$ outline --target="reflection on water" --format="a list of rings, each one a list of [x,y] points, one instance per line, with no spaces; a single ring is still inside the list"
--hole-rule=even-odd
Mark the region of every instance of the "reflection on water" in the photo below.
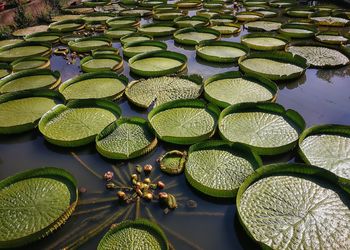
[[[146,217],[148,208],[155,219],[168,229],[167,234],[173,245],[178,249],[189,249],[194,246],[204,249],[255,249],[256,247],[247,236],[238,221],[234,200],[223,200],[210,199],[201,195],[187,184],[184,175],[176,176],[161,175],[166,183],[177,183],[172,190],[179,197],[186,197],[197,202],[197,208],[188,208],[185,204],[178,209],[166,215],[158,205],[145,203],[142,212]],[[303,77],[287,83],[278,83],[279,91],[277,102],[288,108],[296,109],[304,118],[308,126],[327,123],[350,124],[350,97],[349,84],[350,66],[332,70],[326,69],[308,69]],[[4,178],[27,169],[43,166],[52,166],[65,168],[73,174],[78,180],[79,185],[87,188],[88,192],[81,195],[81,200],[115,196],[114,192],[106,190],[103,182],[84,168],[78,160],[72,156],[71,149],[60,148],[47,143],[37,130],[19,135],[0,137],[0,179]],[[33,249],[49,249],[60,241],[67,241],[84,233],[83,229],[93,230],[100,222],[107,219],[114,213],[124,208],[116,202],[108,202],[95,207],[105,207],[105,209],[91,213],[74,215],[65,226],[49,237],[29,247]],[[212,75],[228,71],[235,71],[239,69],[235,64],[215,64],[206,62],[196,57],[194,47],[182,46],[167,38],[159,38],[167,43],[169,50],[175,51],[185,54],[188,58],[188,74],[199,74],[205,79]],[[128,164],[104,159],[96,151],[93,144],[72,150],[76,155],[96,172],[101,175],[105,172],[111,170],[111,164],[117,165],[124,172]],[[80,74],[79,61],[72,65],[68,65],[62,57],[52,55],[51,64],[51,69],[61,71],[63,81]],[[161,143],[152,153],[135,160],[130,161],[130,164],[144,164],[149,163],[156,166],[156,158],[167,150],[187,148],[165,143]],[[124,97],[116,103],[122,108],[123,116],[139,116],[147,118],[147,111],[134,107]],[[264,163],[294,161],[296,153],[291,152],[280,156],[263,158]],[[89,241],[82,249],[95,249],[98,242],[106,230]],[[239,42],[242,35],[247,34],[247,30],[242,29],[241,33],[235,36],[225,37],[222,40]],[[123,73],[131,80],[139,78],[131,74],[125,59]],[[87,210],[96,206],[78,207],[78,212]],[[113,47],[121,48],[118,42],[114,42]],[[144,23],[151,22],[148,18]],[[190,11],[191,15],[196,11]],[[132,212],[129,217],[132,218]]]

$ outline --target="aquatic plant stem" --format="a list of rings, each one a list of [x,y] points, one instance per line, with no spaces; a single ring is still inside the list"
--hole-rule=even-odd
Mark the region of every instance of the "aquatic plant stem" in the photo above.
[[[91,173],[97,177],[98,178],[102,180],[103,178],[103,176],[94,171],[94,170],[83,161],[81,159],[78,155],[73,152],[70,152],[71,155],[86,169]]]
[[[107,202],[111,201],[115,201],[119,199],[118,197],[114,196],[113,197],[109,197],[97,199],[92,199],[80,200],[78,201],[78,205],[92,205],[94,204]]]
[[[79,211],[72,214],[72,216],[75,216],[89,213],[101,211],[112,207],[112,205],[108,205],[100,207],[87,210]]]

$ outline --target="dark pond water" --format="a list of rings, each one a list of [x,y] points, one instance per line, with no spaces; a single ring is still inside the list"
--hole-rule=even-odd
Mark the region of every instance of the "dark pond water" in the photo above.
[[[180,207],[166,215],[156,203],[141,203],[141,217],[147,217],[150,210],[155,219],[162,225],[173,246],[177,249],[253,249],[257,248],[245,234],[238,221],[236,214],[235,200],[217,200],[207,198],[199,194],[190,187],[183,176],[167,176],[156,170],[153,176],[161,175],[160,179],[168,184],[168,191],[176,195]],[[81,195],[81,200],[99,199],[105,197],[113,197],[116,193],[105,190],[105,183],[90,172],[73,156],[72,152],[101,176],[105,171],[112,170],[113,163],[120,171],[122,180],[128,181],[128,176],[129,167],[136,164],[148,164],[157,165],[155,161],[158,156],[168,150],[186,148],[168,144],[160,143],[156,150],[145,156],[129,162],[110,161],[103,158],[98,154],[93,145],[71,150],[52,146],[45,141],[37,130],[16,136],[0,137],[0,180],[21,171],[44,166],[52,166],[67,169],[77,178],[79,186],[86,187],[88,192]],[[278,84],[279,90],[277,102],[288,108],[294,109],[300,113],[306,121],[308,126],[327,123],[350,124],[350,66],[329,70],[308,69],[305,75],[301,78],[291,82]],[[91,205],[78,205],[77,212],[101,207],[101,210],[84,214],[74,215],[64,226],[49,237],[30,246],[30,249],[57,249],[67,245],[81,236],[86,235],[116,212],[121,210],[125,207],[113,201]],[[218,73],[238,70],[238,66],[231,64],[210,64],[196,58],[194,47],[184,47],[173,42],[170,37],[160,39],[166,41],[169,50],[177,51],[184,54],[188,57],[188,74],[201,74],[205,78]],[[53,55],[51,59],[52,70],[60,70],[63,81],[81,73],[78,62],[74,65],[68,65],[64,59]],[[146,116],[148,112],[132,107],[124,96],[118,103],[122,109],[124,116]],[[280,156],[264,159],[264,163],[295,161],[295,152]],[[106,230],[81,245],[81,249],[95,249],[99,241]],[[241,36],[249,32],[243,30],[238,36],[224,37],[223,40],[234,41],[239,41]],[[125,61],[123,74],[127,75],[130,80],[135,78],[129,74],[129,69]],[[188,206],[188,199],[197,202],[197,208],[192,208]],[[133,208],[128,218],[134,218],[135,208]],[[114,47],[120,47],[120,43],[115,42]],[[152,20],[142,20],[147,23]],[[123,220],[123,216],[117,220]]]

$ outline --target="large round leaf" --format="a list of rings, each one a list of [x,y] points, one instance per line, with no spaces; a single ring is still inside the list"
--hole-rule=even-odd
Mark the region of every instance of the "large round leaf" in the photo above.
[[[51,45],[47,43],[29,42],[22,42],[11,45],[5,46],[1,48],[0,49],[0,61],[5,62],[11,62],[17,59],[24,58],[22,57],[37,56],[47,56],[51,54]]]
[[[277,21],[265,20],[261,20],[257,21],[249,22],[243,25],[247,28],[249,29],[247,30],[258,31],[267,31],[267,32],[271,31],[275,31],[279,29],[281,26],[283,24]]]
[[[143,53],[155,51],[166,50],[167,48],[167,44],[159,41],[139,41],[141,42],[136,42],[128,43],[123,46],[123,55],[127,57],[130,57]]]
[[[75,19],[71,20],[65,20],[57,22],[51,23],[49,26],[49,30],[56,32],[69,32],[83,29],[85,25],[85,21],[81,19]]]
[[[68,44],[71,50],[82,53],[89,52],[94,49],[105,46],[109,46],[111,45],[111,41],[109,38],[101,36],[95,36],[91,37],[88,37],[77,39],[73,41],[68,42]]]
[[[7,178],[0,182],[0,209],[1,213],[0,220],[0,248],[6,248],[22,246],[46,236],[64,224],[65,222],[73,212],[76,206],[78,198],[78,193],[76,185],[76,181],[71,174],[62,169],[52,168],[47,167],[30,170]]]
[[[13,72],[16,72],[24,70],[33,69],[40,69],[49,68],[50,66],[50,59],[46,57],[40,57],[34,56],[36,57],[27,57],[19,59],[16,60],[11,63],[11,65]]]
[[[279,32],[282,34],[289,37],[294,38],[309,38],[314,36],[317,31],[318,30],[314,27],[310,25],[294,24],[284,24],[280,27]]]
[[[153,40],[153,37],[149,35],[145,34],[137,33],[132,33],[121,37],[120,40],[120,42],[124,45],[128,43],[136,42],[145,41]]]
[[[27,41],[34,42],[45,42],[54,43],[58,42],[60,37],[60,33],[51,32],[47,32],[47,31],[45,32],[39,32],[31,34],[28,35],[23,38]]]
[[[191,28],[187,28],[181,29],[174,33],[174,40],[178,43],[189,45],[195,45],[203,41],[213,41],[219,39],[221,34],[216,30],[208,28],[189,27]]]
[[[159,23],[153,23],[142,25],[138,30],[139,32],[155,37],[163,36],[167,36],[173,34],[176,30],[175,25],[176,24],[171,22],[167,23],[168,22],[164,23],[163,22]]]
[[[190,147],[186,163],[185,170],[186,177],[189,183],[196,189],[205,194],[216,197],[234,197],[236,194],[238,189],[245,179],[255,171],[262,163],[259,157],[252,152],[250,148],[238,143],[234,144],[229,144],[222,141],[208,141],[193,145]]]
[[[148,118],[158,138],[165,141],[177,144],[192,144],[210,138],[215,132],[217,122],[217,118],[219,114],[219,109],[212,105],[199,100],[178,100],[170,102],[158,106],[149,113]]]
[[[81,69],[85,72],[91,72],[108,71],[112,71],[121,70],[123,66],[123,62],[122,58],[118,55],[112,54],[102,54],[98,55],[95,55],[86,57],[80,61],[81,67]]]
[[[283,36],[274,34],[275,33],[269,33],[263,32],[265,33],[254,33],[245,35],[241,37],[241,43],[245,45],[252,49],[256,50],[260,50],[264,51],[269,50],[275,50],[284,49],[284,48],[290,40],[290,39],[287,38]]]

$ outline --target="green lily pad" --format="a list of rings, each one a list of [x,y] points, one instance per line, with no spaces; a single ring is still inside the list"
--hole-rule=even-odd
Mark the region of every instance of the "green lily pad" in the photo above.
[[[27,27],[20,29],[15,30],[12,34],[12,35],[17,37],[21,37],[38,32],[44,32],[48,30],[49,26],[45,25],[36,25],[38,26],[33,26]]]
[[[109,38],[102,36],[94,36],[92,37],[88,37],[77,39],[73,41],[68,42],[68,46],[69,46],[71,50],[82,53],[90,52],[92,50],[96,49],[100,47],[106,46],[110,46],[111,45],[111,41]]]
[[[56,22],[67,20],[81,19],[82,16],[77,14],[68,14],[64,15],[57,15],[52,17],[51,20],[51,21]]]
[[[210,138],[215,132],[218,116],[220,111],[217,107],[199,100],[177,100],[160,105],[155,108],[148,114],[148,118],[158,138],[164,141],[177,144],[193,144]]]
[[[189,151],[185,169],[186,178],[192,187],[205,194],[213,197],[228,198],[235,197],[239,187],[247,177],[254,173],[254,170],[262,165],[261,159],[248,147],[239,143],[231,144],[221,141],[214,141],[216,140],[199,143],[191,146]]]
[[[107,20],[106,23],[109,27],[113,28],[117,28],[130,27],[130,26],[134,27],[139,25],[140,21],[137,17],[115,17]]]
[[[302,17],[306,18],[315,11],[314,7],[294,7],[286,9],[286,13],[288,16],[295,17]]]
[[[161,171],[168,174],[172,175],[176,175],[180,174],[184,171],[185,165],[187,158],[187,153],[186,151],[182,152],[177,150],[171,150],[160,156],[157,160],[159,163]]]
[[[133,8],[135,9],[129,9],[121,10],[119,13],[119,15],[124,16],[131,16],[142,17],[146,17],[152,15],[152,11],[151,10],[143,9]]]
[[[271,249],[298,249],[304,247],[310,249],[322,249],[323,247],[331,249],[346,249],[348,245],[348,238],[350,231],[348,226],[350,222],[349,195],[349,181],[338,178],[330,172],[320,168],[308,165],[282,163],[260,167],[254,174],[247,178],[238,191],[236,202],[240,221],[249,236],[263,247]],[[316,236],[308,238],[309,235]]]
[[[114,13],[109,13],[95,12],[93,13],[89,13],[83,16],[82,18],[86,23],[95,24],[105,24],[107,20],[112,18],[116,16],[115,15]]]
[[[11,74],[11,66],[5,63],[0,63],[0,79],[10,74]]]
[[[283,49],[290,41],[291,40],[286,37],[272,33],[268,33],[264,32],[266,33],[254,33],[245,35],[241,37],[241,43],[247,46],[252,49],[257,50],[265,51],[272,50],[278,50]]]
[[[210,20],[211,25],[224,24],[232,24],[236,22],[237,22],[237,20],[235,16],[231,15],[224,15],[218,14],[211,17]]]
[[[3,39],[5,40],[0,40],[0,48],[4,47],[5,46],[13,45],[24,41],[21,39]]]
[[[83,6],[90,7],[92,7],[103,6],[108,4],[112,1],[110,0],[89,0],[87,1],[82,1]]]
[[[105,157],[112,159],[130,159],[138,157],[148,153],[156,147],[157,143],[157,139],[150,129],[148,122],[142,118],[136,117],[131,118],[121,118],[116,121],[112,123],[103,130],[99,134],[96,138],[96,147],[98,152]]]
[[[47,141],[58,146],[69,147],[75,147],[85,145],[95,141],[95,137],[108,125],[116,120],[121,114],[120,108],[113,102],[105,100],[76,100],[68,102],[66,105],[59,104],[43,115],[39,122],[39,129]]]
[[[11,62],[18,59],[25,57],[34,56],[49,56],[51,53],[51,45],[47,43],[29,42],[20,42],[22,43],[18,43],[0,48],[0,62]]]
[[[221,34],[216,30],[210,28],[206,28],[191,27],[189,28],[180,29],[174,33],[174,39],[177,43],[189,45],[196,45],[204,41],[213,41],[219,39]]]
[[[23,91],[12,93],[4,94],[0,96],[0,134],[12,134],[19,133],[31,130],[36,127],[37,123],[44,113],[45,113],[57,104],[63,102],[63,97],[58,93],[54,91],[48,90],[34,90],[32,91]]]
[[[180,0],[176,2],[175,3],[178,8],[186,8],[184,9],[191,8],[199,8],[202,4],[203,3],[199,0]]]
[[[68,34],[70,35],[65,35],[60,37],[60,43],[65,44],[65,45],[69,43],[70,41],[74,41],[78,39],[82,38],[85,36],[78,34]]]
[[[204,84],[204,95],[207,100],[220,107],[225,108],[230,105],[247,102],[273,102],[276,98],[277,93],[278,89],[275,83],[267,79],[260,76],[251,75],[247,75],[243,76],[238,72],[227,72],[212,76],[207,79]]]
[[[254,21],[261,19],[264,17],[263,14],[257,12],[247,11],[241,11],[243,12],[238,12],[236,15],[237,20],[241,22],[245,22]]]
[[[86,57],[80,61],[82,71],[85,72],[89,72],[108,71],[115,71],[121,69],[123,66],[123,62],[122,58],[118,55],[108,54],[97,55],[91,56]]]
[[[257,53],[246,56],[241,57],[238,62],[240,69],[246,73],[256,73],[261,75],[272,80],[285,80],[294,79],[300,77],[305,71],[308,65],[305,59],[297,55],[292,55],[291,53],[281,52],[266,52],[262,53]]]
[[[316,126],[309,128],[302,133],[299,139],[299,154],[304,161],[309,164],[321,167],[332,172],[340,177],[350,180],[350,126],[334,125],[323,125],[319,126]]]
[[[196,52],[197,56],[205,60],[213,62],[219,62],[230,63],[237,62],[238,58],[245,55],[249,52],[249,48],[246,46],[239,43],[234,42],[222,41],[210,41],[206,42],[202,42],[196,46]]]
[[[168,48],[167,47],[166,43],[158,41],[140,41],[142,42],[138,42],[128,43],[123,46],[123,55],[127,57],[132,57],[134,56],[142,53],[156,51],[165,50]]]
[[[92,55],[92,56],[103,55],[119,55],[119,51],[118,49],[113,47],[106,46],[104,47],[100,47],[91,51]]]
[[[302,117],[294,110],[285,110],[281,105],[273,103],[240,103],[228,107],[221,112],[219,120],[219,128],[220,136],[224,139],[231,142],[238,142],[246,144],[252,147],[257,153],[265,155],[274,155],[286,152],[294,148],[301,133],[305,127],[305,123]]]
[[[337,32],[320,32],[316,34],[315,39],[320,42],[328,44],[346,44],[348,41],[348,39]]]
[[[201,26],[205,26],[209,23],[209,19],[205,17],[197,16],[191,16],[193,17],[186,16],[183,16],[176,18],[174,21],[179,28],[192,27]]]
[[[127,87],[125,93],[129,101],[138,106],[144,108],[149,108],[153,102],[155,107],[161,104],[179,99],[194,99],[198,98],[201,94],[202,90],[202,77],[195,75],[189,76],[169,77],[167,76],[147,79],[143,79],[131,82]]]
[[[18,59],[12,62],[11,65],[13,72],[16,72],[24,70],[33,69],[42,69],[49,68],[50,66],[50,59],[46,57],[26,57],[24,58]]]
[[[145,34],[137,33],[132,33],[128,35],[126,35],[120,38],[120,41],[122,45],[124,45],[128,43],[138,42],[143,41],[148,41],[153,40],[153,37],[149,35]]]
[[[160,10],[156,9],[153,15],[153,19],[155,20],[168,21],[172,21],[177,18],[186,15],[180,10],[173,9],[167,10]]]
[[[267,31],[267,32],[271,31],[275,31],[279,29],[281,27],[282,23],[277,21],[265,20],[260,20],[258,21],[254,21],[246,23],[244,25],[248,30],[257,31]]]
[[[218,24],[211,27],[213,29],[219,31],[221,35],[229,35],[239,33],[241,30],[241,26],[238,24],[234,24],[228,23],[230,24]]]
[[[176,30],[175,23],[169,22],[163,22],[159,23],[153,23],[142,25],[138,30],[139,32],[155,37],[163,36],[167,36],[173,34]]]
[[[48,69],[31,69],[22,71],[9,75],[5,77],[0,80],[0,93],[14,92],[18,91],[35,89],[44,88],[48,88],[52,89],[56,87],[61,81],[60,73],[57,71],[53,72]]]
[[[129,35],[136,32],[138,30],[135,28],[113,28],[111,29],[105,30],[104,33],[106,36],[112,39],[119,39],[124,36]]]
[[[185,69],[187,65],[187,57],[184,55],[176,52],[168,51],[154,51],[140,54],[133,57],[129,60],[129,65],[131,72],[141,76],[149,77],[162,76],[171,74],[179,72]]]
[[[294,24],[283,24],[278,31],[280,33],[283,35],[293,38],[309,38],[314,37],[315,33],[317,33],[317,29],[314,27],[310,25]]]
[[[68,80],[61,84],[59,88],[59,92],[64,96],[66,100],[79,99],[99,99],[104,98],[111,99],[115,99],[121,96],[123,93],[128,80],[125,76],[112,72],[95,72],[93,73],[89,73],[83,74]]]
[[[274,9],[266,9],[268,8],[265,9],[255,10],[255,12],[262,14],[264,18],[266,18],[277,17],[279,13]]]
[[[198,16],[207,17],[205,18],[210,18],[218,14],[222,14],[222,12],[218,10],[200,10],[196,12],[196,15]]]
[[[120,223],[114,228],[108,231],[102,239],[98,245],[97,250],[115,250],[122,249],[126,250],[141,249],[164,250],[168,250],[169,248],[167,239],[163,231],[154,223],[144,219],[138,219],[133,221],[124,221]]]
[[[60,37],[60,33],[53,32],[49,32],[48,31],[44,32],[39,32],[31,34],[28,35],[24,37],[25,41],[34,42],[44,42],[55,43],[59,41]]]
[[[283,8],[290,7],[294,5],[297,5],[298,4],[297,1],[293,0],[274,0],[269,2],[269,5],[273,7]]]
[[[309,17],[309,19],[316,23],[317,25],[324,26],[329,26],[342,27],[348,25],[350,22],[350,21],[347,15],[346,17],[346,14],[342,13],[338,15],[332,15],[330,11],[321,11],[313,13]]]
[[[51,23],[49,26],[49,30],[55,32],[70,32],[78,30],[84,29],[85,25],[85,21],[81,19],[75,19],[71,20],[67,20]]]
[[[73,212],[77,204],[78,194],[75,178],[69,173],[63,169],[44,167],[46,168],[39,168],[20,173],[5,179],[0,182],[0,208],[1,212],[0,241],[0,248],[9,248],[22,246],[45,237],[64,224]]]

